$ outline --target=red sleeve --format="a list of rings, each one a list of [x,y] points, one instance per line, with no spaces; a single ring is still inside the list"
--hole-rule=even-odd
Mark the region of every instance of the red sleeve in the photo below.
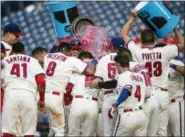
[[[35,76],[36,82],[38,86],[45,89],[45,84],[46,86],[45,81],[45,75],[43,74],[39,74]],[[39,92],[40,97],[40,101],[44,101],[45,99],[45,92]]]
[[[45,88],[45,75],[43,74],[39,74],[35,76],[36,82],[39,87]]]

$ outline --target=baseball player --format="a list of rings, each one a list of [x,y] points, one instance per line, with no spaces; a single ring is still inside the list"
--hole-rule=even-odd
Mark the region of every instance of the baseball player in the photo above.
[[[68,119],[70,111],[71,104],[72,102],[73,96],[71,94],[73,86],[74,88],[74,84],[73,84],[74,82],[71,77],[69,81],[69,82],[66,87],[66,93],[64,95],[64,107],[65,111],[66,127],[66,134],[68,134]],[[76,58],[77,58],[81,50],[81,45],[80,41],[72,39],[69,43],[70,45],[70,55],[68,55]]]
[[[22,34],[20,27],[16,24],[14,23],[10,23],[8,24],[4,27],[3,34],[1,39],[1,43],[3,43],[5,47],[6,51],[6,56],[9,56],[11,52],[12,48],[11,45],[17,41],[18,39]]]
[[[37,60],[31,57],[24,55],[24,46],[22,43],[18,42],[12,45],[12,55],[3,59],[2,63],[3,67],[2,73],[3,87],[5,92],[3,109],[2,114],[2,136],[5,137],[11,137],[17,134],[17,123],[20,118],[22,125],[22,132],[25,137],[34,137],[36,133],[37,117],[37,100],[36,102],[37,91],[39,91],[40,97],[40,99],[38,103],[38,107],[39,111],[44,109],[45,87],[45,81],[44,72]]]
[[[71,40],[70,44],[71,48],[71,56],[75,57],[79,57],[78,56],[82,48],[81,46],[82,46],[80,41],[76,40]]]
[[[119,96],[110,109],[109,108],[108,114],[111,119],[112,117],[113,119],[115,110],[118,110],[118,114],[116,123],[114,131],[114,136],[146,136],[147,124],[147,118],[143,110],[142,111],[142,106],[144,102],[145,98],[145,92],[147,87],[146,82],[144,78],[141,74],[131,71],[129,67],[130,57],[125,54],[117,54],[115,58],[116,65],[119,75],[118,77],[116,90],[118,91],[119,95]]]
[[[47,53],[47,49],[42,47],[35,47],[37,48],[33,49],[32,53],[32,57],[38,60],[41,66],[43,67],[44,59],[44,58]]]
[[[98,117],[98,97],[99,89],[92,89],[88,87],[88,81],[91,80],[95,79],[95,78],[94,74],[89,75],[85,75],[74,73],[73,76],[74,82],[74,86],[72,91],[73,99],[71,106],[69,117],[69,136],[94,136],[96,132],[97,121]],[[86,51],[83,51],[79,54],[78,58],[81,59],[81,60],[94,68],[94,73],[95,71],[96,66],[97,62],[93,59],[93,57],[91,53]]]
[[[169,122],[171,129],[172,132],[174,136],[184,136],[184,78],[182,75],[182,74],[177,71],[176,70],[177,65],[180,66],[184,67],[184,63],[178,60],[173,59],[170,61],[169,76],[168,78],[169,82],[169,87],[168,89],[170,102],[169,105]]]
[[[63,95],[66,91],[65,89],[67,84],[69,81],[70,77],[73,73],[71,72],[92,74],[92,68],[87,66],[87,64],[83,62],[76,58],[67,56],[70,52],[70,48],[69,44],[65,43],[61,43],[59,46],[59,52],[57,53],[50,53],[45,56],[44,61],[44,69],[46,73],[46,110],[48,114],[49,121],[50,127],[50,131],[49,136],[64,136],[65,132],[64,128],[65,126],[64,110],[63,105]]]
[[[121,35],[132,53],[133,57],[133,59],[139,62],[145,63],[145,65],[148,69],[151,77],[152,85],[154,88],[153,93],[155,98],[156,98],[160,105],[159,116],[159,127],[157,131],[157,135],[166,136],[167,134],[167,128],[169,115],[168,112],[169,97],[168,92],[168,72],[169,60],[177,56],[178,54],[178,49],[183,50],[184,48],[184,39],[181,33],[176,29],[174,29],[174,32],[180,44],[176,45],[168,45],[164,47],[160,47],[154,48],[154,35],[152,31],[148,30],[142,31],[141,36],[142,46],[145,48],[142,48],[136,45],[134,41],[130,38],[128,34],[131,27],[137,17],[137,12],[133,11],[133,13],[127,22],[124,26],[121,32]]]
[[[143,75],[144,79],[146,79],[147,90],[144,92],[146,92],[144,106],[143,104],[143,109],[147,116],[148,121],[147,125],[148,125],[150,120],[150,122],[156,120],[155,114],[154,117],[152,114],[155,112],[151,111],[151,109],[152,106],[150,106],[151,104],[154,105],[155,101],[152,95],[151,94],[151,82],[148,71],[145,66],[144,64],[141,64],[135,61],[133,61],[131,53],[128,49],[124,48],[123,48],[119,50],[117,54],[127,54],[125,55],[129,56],[130,60],[129,66],[132,71],[137,73],[141,73],[139,74]],[[92,87],[105,88],[109,87],[110,88],[115,88],[117,85],[117,80],[114,80],[102,82],[94,80],[91,85]],[[155,127],[156,125],[152,126],[150,127]],[[157,112],[159,111],[154,111]]]
[[[106,81],[114,79],[117,77],[117,71],[114,59],[115,55],[116,57],[116,52],[121,48],[124,46],[124,41],[121,39],[123,38],[115,37],[111,39],[112,47],[112,53],[109,54],[103,57],[99,60],[95,74],[97,76],[103,79],[103,81]],[[116,91],[113,90],[115,89],[102,89],[103,94],[102,110],[102,114],[103,136],[112,136],[114,128],[114,123],[115,119],[111,119],[107,116],[107,112],[109,108],[109,107],[117,97],[117,95]]]

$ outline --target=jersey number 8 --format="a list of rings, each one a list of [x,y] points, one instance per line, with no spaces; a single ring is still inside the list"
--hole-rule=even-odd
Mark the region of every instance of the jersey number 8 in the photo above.
[[[56,62],[52,61],[51,62],[50,61],[46,70],[46,75],[49,76],[53,76],[54,74],[54,73],[56,66]]]

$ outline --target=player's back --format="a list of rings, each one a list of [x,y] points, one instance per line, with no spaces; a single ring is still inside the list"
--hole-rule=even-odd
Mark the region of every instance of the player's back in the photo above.
[[[146,87],[147,87],[145,93],[147,98],[148,97],[151,95],[152,87],[151,78],[150,78],[148,70],[145,66],[145,64],[136,62],[137,61],[130,61],[129,66],[129,67],[133,72],[141,74],[143,76]]]
[[[80,74],[77,73],[73,74],[72,78],[74,83],[74,87],[72,93],[74,95],[86,95],[92,97],[96,97],[96,98],[98,97],[98,93],[99,89],[95,88],[92,88],[88,87],[86,82],[88,82],[90,80],[94,80],[96,77],[92,75],[87,75],[87,76]]]
[[[150,74],[151,79],[152,83],[152,86],[154,86],[167,89],[168,87],[168,71],[169,61],[178,55],[178,49],[177,45],[168,45],[159,47],[147,48],[142,48],[135,44],[135,42],[131,40],[128,44],[128,47],[131,52],[133,56],[133,59],[141,63],[145,63],[146,68],[147,67]]]
[[[147,86],[145,85],[145,81],[143,77],[140,73],[130,72],[132,71],[128,71],[123,73],[118,76],[118,84],[117,89],[118,91],[122,91],[122,86],[124,82],[124,87],[128,89],[130,93],[129,97],[118,107],[120,108],[124,108],[129,109],[127,108],[137,109],[144,104],[145,95]]]
[[[44,59],[44,69],[46,73],[46,90],[50,91],[53,90],[61,91],[65,92],[65,88],[70,79],[72,72],[77,72],[81,73],[83,71],[86,66],[86,64],[82,62],[78,59],[73,57],[69,57],[61,53],[50,53],[46,55]]]
[[[103,78],[103,81],[108,81],[116,78],[117,74],[116,63],[115,65],[114,57],[115,57],[117,53],[111,53],[105,56],[100,59],[97,66],[95,75]]]
[[[22,90],[31,92],[36,93],[37,89],[37,86],[35,78],[36,75],[44,72],[37,60],[29,56],[21,54],[15,54],[17,55],[12,55],[5,58],[4,59],[1,64],[3,68],[1,73],[2,75],[3,83],[3,87],[5,91],[8,91],[13,89],[16,90]]]

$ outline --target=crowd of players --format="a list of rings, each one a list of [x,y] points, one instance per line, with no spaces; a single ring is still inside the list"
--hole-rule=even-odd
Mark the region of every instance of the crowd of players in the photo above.
[[[25,55],[23,43],[17,41],[21,33],[19,26],[13,23],[11,23],[5,26],[1,42],[1,83],[2,125],[2,137],[8,137],[19,136],[34,137],[36,132],[37,120],[43,113],[47,113],[49,121],[50,132],[48,136],[145,136],[166,136],[171,133],[174,136],[184,136],[184,81],[184,63],[174,59],[178,54],[178,50],[184,50],[184,39],[181,33],[176,29],[173,31],[179,44],[156,43],[154,33],[150,30],[143,30],[141,33],[141,43],[142,47],[138,46],[128,35],[131,28],[137,17],[137,13],[133,12],[121,31],[122,38],[117,37],[111,38],[111,52],[97,61],[89,51],[83,51],[79,42],[72,41],[68,43],[62,42],[57,46],[55,46],[55,53],[47,53],[47,49],[40,47],[35,48],[32,52],[32,57]]]

